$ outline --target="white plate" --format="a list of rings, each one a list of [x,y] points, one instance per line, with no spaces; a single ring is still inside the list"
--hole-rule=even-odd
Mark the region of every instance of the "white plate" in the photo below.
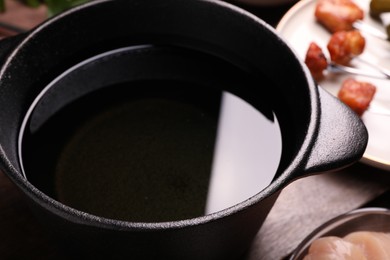
[[[336,95],[344,79],[351,76],[359,80],[370,82],[377,86],[377,91],[372,102],[368,110],[363,114],[362,118],[369,132],[369,139],[367,148],[361,161],[369,165],[386,170],[390,170],[390,80],[385,80],[368,77],[340,74],[326,75],[325,79],[319,82],[319,85],[334,95]],[[314,15],[316,0],[301,0],[288,11],[279,23],[276,29],[280,34],[303,61],[310,42],[314,41],[327,53],[326,46],[331,35],[326,29],[316,22]],[[390,71],[390,42],[383,41],[363,33],[366,39],[366,46],[361,58],[370,62],[378,65],[385,69]],[[366,11],[364,22],[384,32],[384,29],[381,24],[371,18],[368,13],[370,0],[355,0],[353,1]],[[357,60],[352,61],[353,66],[365,68],[368,72],[369,69]]]

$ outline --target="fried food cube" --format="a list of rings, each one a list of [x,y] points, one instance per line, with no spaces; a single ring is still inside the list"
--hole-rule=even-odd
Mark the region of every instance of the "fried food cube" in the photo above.
[[[327,48],[329,52],[331,60],[336,63],[345,65],[349,63],[353,58],[363,53],[366,43],[365,39],[362,35],[358,30],[353,30],[351,31],[340,31],[333,34],[332,35],[327,45]]]
[[[364,17],[364,11],[356,4],[350,0],[318,0],[315,9],[315,17],[319,23],[323,25],[328,30],[333,33],[338,31],[349,30],[353,29],[353,23],[358,20],[362,20]]]
[[[306,53],[305,59],[305,63],[310,71],[313,78],[318,81],[322,79],[324,76],[324,72],[327,68],[328,66],[328,61],[322,49],[315,42],[311,42]]]
[[[347,105],[360,116],[367,110],[376,92],[376,86],[368,82],[360,81],[356,80],[352,78],[348,78],[343,81],[342,85],[338,93],[338,98]]]

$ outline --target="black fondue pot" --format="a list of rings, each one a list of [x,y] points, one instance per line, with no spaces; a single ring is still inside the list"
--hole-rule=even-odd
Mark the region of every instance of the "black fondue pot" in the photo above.
[[[366,129],[360,119],[338,100],[316,85],[307,69],[288,45],[262,20],[239,8],[221,1],[205,0],[98,0],[79,6],[51,19],[29,32],[1,42],[0,103],[0,142],[1,168],[25,195],[33,210],[58,237],[69,253],[95,257],[143,259],[240,259],[245,253],[282,189],[297,178],[345,167],[359,160],[365,149],[368,137]],[[232,177],[234,181],[219,198],[248,189],[238,184],[242,179],[255,184],[254,190],[229,204],[211,205],[209,210],[191,211],[201,201],[212,196],[211,187],[227,182]],[[251,115],[273,125],[270,129],[253,124]],[[256,147],[243,155],[237,148],[245,143]],[[249,158],[260,163],[249,169],[245,160]],[[236,135],[229,135],[237,126],[242,132]],[[268,176],[264,186],[260,185],[262,176]],[[272,167],[268,169],[269,157],[274,159]],[[237,158],[245,161],[235,168]],[[245,111],[234,116],[239,106]],[[256,177],[248,177],[246,171],[252,171]],[[224,143],[234,142],[232,150]]]

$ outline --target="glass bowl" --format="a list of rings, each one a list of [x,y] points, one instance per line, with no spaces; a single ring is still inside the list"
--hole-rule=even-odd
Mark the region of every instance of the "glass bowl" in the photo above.
[[[390,234],[390,210],[385,208],[369,207],[371,208],[363,208],[352,211],[334,218],[326,222],[317,228],[301,242],[291,255],[290,260],[302,260],[307,254],[309,248],[313,241],[319,238],[329,236],[343,237],[353,232],[358,231],[389,232]]]

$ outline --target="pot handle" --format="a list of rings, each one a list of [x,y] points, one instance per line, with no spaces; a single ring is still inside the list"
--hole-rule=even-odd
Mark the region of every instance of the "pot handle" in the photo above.
[[[309,155],[305,170],[306,173],[317,173],[327,171],[330,169],[337,170],[348,166],[358,161],[363,155],[367,145],[368,139],[368,133],[364,124],[359,116],[337,98],[322,88],[318,86],[320,101],[320,123],[317,138]]]

